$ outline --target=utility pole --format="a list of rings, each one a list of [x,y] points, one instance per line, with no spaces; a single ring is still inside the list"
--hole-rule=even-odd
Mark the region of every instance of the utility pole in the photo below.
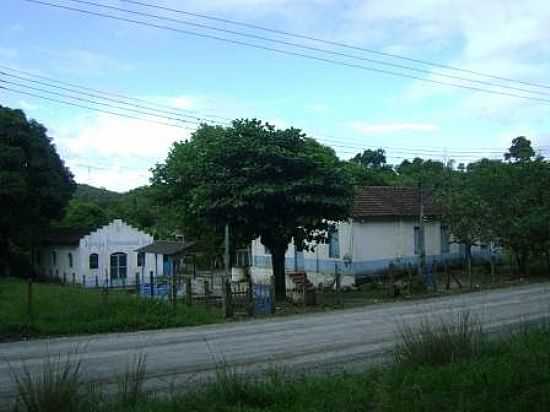
[[[225,225],[224,246],[224,273],[226,278],[229,278],[230,275],[229,270],[230,261],[229,244],[229,225],[227,224]]]
[[[421,180],[418,185],[419,199],[419,237],[418,242],[420,258],[419,266],[420,272],[424,278],[426,274],[426,261],[425,238],[425,227],[424,204],[424,198],[422,185]]]

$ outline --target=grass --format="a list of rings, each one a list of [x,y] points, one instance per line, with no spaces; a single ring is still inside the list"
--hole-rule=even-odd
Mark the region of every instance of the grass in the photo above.
[[[463,313],[457,313],[457,318],[455,322],[449,322],[448,320],[430,321],[426,319],[421,322],[420,326],[414,327],[405,324],[400,326],[400,342],[396,347],[394,354],[396,364],[405,368],[411,368],[425,366],[436,366],[448,364],[464,359],[474,359],[480,355],[482,348],[487,342],[479,320],[472,318],[469,312]]]
[[[27,282],[15,279],[1,279],[0,284],[0,340],[15,339],[26,337],[60,336],[129,331],[210,324],[222,320],[221,310],[199,306],[188,307],[180,303],[174,307],[167,302],[154,299],[141,299],[125,291],[111,291],[106,296],[99,290],[81,289],[46,283],[34,282],[33,287],[32,312],[32,322],[27,313]]]
[[[367,411],[388,412],[399,411],[426,412],[447,411],[480,412],[528,410],[534,412],[550,410],[550,331],[549,327],[524,329],[519,333],[502,336],[494,341],[486,340],[478,322],[467,315],[461,315],[455,324],[425,323],[418,328],[401,328],[401,343],[395,349],[395,362],[390,366],[352,375],[290,377],[279,373],[272,373],[262,380],[247,378],[228,368],[220,369],[216,380],[193,391],[175,391],[165,396],[144,393],[142,386],[128,385],[136,389],[131,397],[119,396],[108,398],[98,396],[96,392],[81,392],[81,410],[151,412],[177,411],[194,412],[290,412]],[[141,380],[146,368],[136,361],[131,372],[125,375]],[[19,409],[23,411],[46,411],[50,409]],[[90,404],[94,405],[94,409],[85,409]],[[58,391],[61,397],[68,391]],[[461,349],[462,344],[470,349]],[[446,350],[438,348],[440,343]],[[61,408],[60,412],[71,410]]]

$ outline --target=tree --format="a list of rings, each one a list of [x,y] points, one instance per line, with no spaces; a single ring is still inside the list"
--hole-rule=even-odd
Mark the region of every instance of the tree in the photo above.
[[[22,111],[0,106],[0,267],[0,272],[10,272],[11,252],[16,248],[29,251],[32,247],[33,240],[38,239],[52,220],[61,218],[65,207],[75,189],[73,176],[60,158],[44,126],[33,120],[28,120]]]
[[[87,230],[93,230],[109,223],[109,217],[107,213],[103,208],[96,204],[91,202],[86,202],[76,199],[72,199],[69,203],[62,221],[57,225],[62,227]]]
[[[398,183],[403,185],[416,186],[420,184],[424,189],[435,190],[445,182],[449,168],[450,167],[442,162],[429,159],[425,160],[421,158],[417,157],[412,162],[407,159],[403,160],[401,164],[397,166],[396,171],[399,176]]]
[[[443,184],[439,186],[435,192],[435,201],[440,206],[442,220],[449,228],[455,241],[464,245],[466,265],[470,281],[470,288],[473,284],[472,271],[472,247],[484,241],[493,240],[494,236],[490,226],[491,216],[489,207],[486,200],[480,190],[473,173],[467,173],[464,169],[460,171],[448,170],[447,177]]]
[[[359,153],[351,160],[368,168],[378,169],[382,168],[386,165],[386,161],[385,150],[380,148],[376,150],[367,149],[363,153]]]
[[[535,152],[531,145],[531,141],[524,136],[520,136],[513,139],[512,144],[508,151],[504,154],[505,160],[512,160],[520,162],[530,161],[535,155]]]
[[[359,153],[348,162],[346,167],[353,178],[356,185],[365,186],[384,186],[393,184],[397,176],[392,166],[386,163],[385,151],[381,149],[374,150],[368,149],[361,153]]]
[[[157,166],[153,173],[153,181],[169,202],[182,213],[182,220],[187,227],[212,227],[221,230],[226,223],[231,226],[232,238],[245,243],[259,237],[271,254],[276,287],[276,296],[278,300],[286,298],[285,271],[285,255],[290,241],[294,239],[298,249],[307,247],[308,242],[321,241],[333,222],[346,219],[349,215],[353,194],[350,176],[345,167],[345,163],[339,160],[332,149],[322,145],[295,128],[281,130],[258,120],[235,120],[229,128],[202,125],[192,136],[191,141],[175,143],[172,148],[165,163]]]

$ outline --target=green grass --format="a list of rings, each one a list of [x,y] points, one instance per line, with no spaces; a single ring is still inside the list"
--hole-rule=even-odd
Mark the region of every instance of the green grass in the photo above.
[[[52,284],[34,282],[33,287],[32,312],[32,322],[27,313],[27,287],[26,282],[14,279],[2,279],[0,283],[0,340],[13,339],[24,337],[59,336],[126,331],[200,325],[222,321],[221,312],[216,309],[197,306],[187,307],[180,301],[175,309],[167,302],[154,299],[141,299],[125,291],[110,291],[108,295],[103,295],[100,290],[94,290],[68,287]]]
[[[146,370],[145,365],[136,361],[125,375],[130,384],[121,387],[119,396],[107,398],[98,393],[97,388],[79,392],[82,396],[75,401],[81,411],[186,412],[288,412],[368,411],[387,412],[401,411],[422,412],[456,411],[467,412],[506,412],[519,411],[540,412],[550,410],[550,331],[549,327],[527,330],[492,341],[482,338],[482,332],[475,321],[463,316],[455,326],[436,324],[403,331],[403,341],[395,348],[395,363],[385,368],[374,369],[360,374],[349,375],[291,377],[275,371],[260,381],[247,378],[228,368],[221,368],[215,382],[201,386],[191,393],[188,388],[174,389],[171,395],[147,394],[141,389],[142,375]],[[56,388],[56,393],[49,396],[50,401],[69,398],[75,393],[74,385],[48,385]],[[435,348],[435,342],[442,342],[453,353],[442,358],[440,350]],[[405,361],[400,357],[404,346],[411,346]],[[476,350],[464,351],[457,347],[457,343],[463,343]],[[32,389],[23,393],[42,393],[39,387],[30,385]],[[75,366],[66,365],[65,374],[72,371]],[[47,372],[48,381],[60,381]],[[410,362],[414,354],[420,354],[415,362]],[[426,349],[419,350],[418,345],[426,345]],[[61,412],[72,410],[68,408],[57,409]],[[33,411],[48,411],[36,407]],[[22,407],[21,411],[31,411]]]

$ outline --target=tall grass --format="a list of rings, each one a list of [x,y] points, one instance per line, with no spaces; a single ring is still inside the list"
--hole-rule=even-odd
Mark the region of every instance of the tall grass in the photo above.
[[[132,363],[128,365],[123,375],[118,378],[118,388],[117,397],[120,403],[121,404],[127,407],[135,407],[139,401],[145,398],[144,384],[146,373],[146,354],[138,354],[132,359]]]
[[[41,370],[37,375],[33,374],[29,367],[24,363],[21,373],[12,372],[16,385],[17,396],[15,410],[29,412],[53,412],[76,411],[80,409],[83,403],[82,391],[84,386],[81,377],[81,362],[76,358],[76,354],[70,354],[66,356],[49,357],[43,362]]]
[[[486,338],[480,321],[468,312],[458,312],[456,322],[452,322],[442,319],[434,322],[424,318],[419,327],[406,325],[402,325],[399,330],[400,340],[395,349],[394,356],[397,365],[404,367],[435,366],[445,365],[458,360],[474,358],[479,356]]]
[[[29,327],[26,302],[26,285],[23,281],[14,279],[0,279],[0,339],[15,339],[25,336],[35,337],[102,333],[200,325],[223,321],[220,310],[197,305],[190,307],[181,303],[174,308],[169,302],[156,299],[142,299],[125,291],[111,291],[105,296],[97,290],[68,287],[49,283],[35,283],[33,287],[33,307],[41,309],[34,312],[31,326]]]

